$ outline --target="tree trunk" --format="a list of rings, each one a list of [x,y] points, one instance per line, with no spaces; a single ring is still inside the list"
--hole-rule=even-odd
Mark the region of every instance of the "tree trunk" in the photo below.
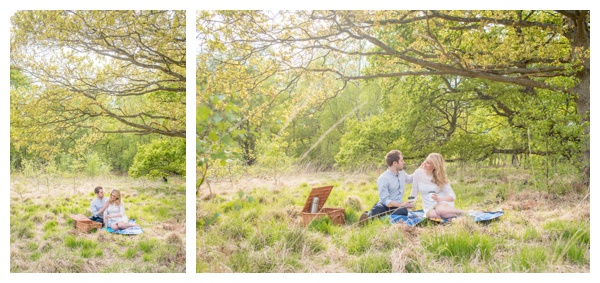
[[[581,144],[582,158],[582,170],[584,183],[589,185],[590,171],[590,97],[590,60],[587,59],[583,70],[579,72],[577,76],[581,81],[572,90],[578,94],[577,101],[577,107],[580,118],[580,122],[584,128],[584,132]]]
[[[567,20],[567,27],[564,33],[565,37],[569,39],[572,50],[573,60],[582,60],[582,69],[576,75],[580,82],[570,90],[577,95],[576,100],[578,113],[580,117],[580,122],[584,129],[581,146],[582,156],[582,176],[585,184],[589,184],[590,172],[590,103],[590,56],[589,58],[590,45],[589,11],[559,11],[564,15]]]

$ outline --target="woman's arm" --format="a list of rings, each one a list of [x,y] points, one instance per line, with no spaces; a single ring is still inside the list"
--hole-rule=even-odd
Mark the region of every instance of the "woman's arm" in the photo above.
[[[443,201],[446,202],[453,202],[456,198],[456,196],[451,187],[449,183],[447,183],[442,189],[442,191],[444,191],[449,195],[441,197],[440,197],[435,194],[431,197],[437,202]]]
[[[124,215],[124,211],[123,204],[122,202],[121,205],[119,207],[119,213],[107,214],[108,210],[109,209],[105,210],[105,218],[109,218],[120,217]]]
[[[411,175],[413,179],[412,182],[412,187],[410,197],[414,197],[416,201],[416,198],[418,194],[418,187],[419,173],[420,173],[418,168],[412,175]]]

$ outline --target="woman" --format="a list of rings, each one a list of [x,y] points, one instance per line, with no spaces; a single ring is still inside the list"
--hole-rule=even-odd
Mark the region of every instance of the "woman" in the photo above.
[[[125,216],[124,204],[121,198],[120,192],[115,189],[110,193],[110,198],[108,202],[108,206],[104,212],[104,220],[107,222],[106,227],[110,227],[114,230],[122,230],[126,229],[130,227],[135,227],[140,225],[128,223],[128,219],[126,215]]]
[[[456,217],[465,213],[464,211],[454,207],[454,202],[456,196],[451,187],[447,177],[443,156],[437,153],[431,153],[422,164],[420,168],[415,171],[413,175],[413,182],[411,196],[416,198],[418,193],[422,195],[423,209],[426,217],[433,218],[451,218]]]

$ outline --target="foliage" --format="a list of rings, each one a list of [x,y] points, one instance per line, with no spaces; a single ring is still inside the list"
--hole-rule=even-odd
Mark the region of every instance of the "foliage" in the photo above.
[[[526,155],[549,156],[579,165],[585,175],[589,159],[589,11],[470,11],[204,11],[198,13],[199,63],[197,105],[203,114],[203,126],[198,127],[202,172],[216,162],[225,163],[236,158],[253,165],[255,155],[260,155],[257,145],[285,132],[286,154],[298,160],[345,167],[379,164],[387,151],[398,148],[409,158],[421,158],[432,152],[439,152],[452,160],[470,161],[491,160],[498,154],[512,155],[516,167]],[[244,129],[243,137],[232,132]]]
[[[138,147],[160,137],[185,138],[185,11],[18,11],[11,17],[11,90],[10,94],[11,118],[11,167],[20,171],[24,159],[33,159],[40,164],[57,168],[52,174],[69,171],[94,175],[114,169],[125,173],[131,166]],[[99,158],[104,165],[98,163]]]
[[[388,114],[385,113],[380,116],[373,116],[363,122],[358,121],[353,119],[348,122],[348,131],[342,136],[340,149],[336,157],[336,162],[343,167],[349,166],[366,165],[374,165],[381,164],[383,160],[382,152],[388,152],[393,149],[406,147],[404,140],[400,132],[401,121]]]
[[[147,176],[154,177],[165,177],[171,174],[185,176],[186,169],[185,164],[186,161],[185,156],[185,140],[179,139],[166,138],[154,140],[150,143],[141,147],[136,155],[132,166],[129,170],[129,174],[133,177]]]

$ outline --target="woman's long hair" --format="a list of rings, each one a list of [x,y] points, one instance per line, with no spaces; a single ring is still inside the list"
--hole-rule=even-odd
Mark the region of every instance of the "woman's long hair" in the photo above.
[[[439,186],[439,187],[443,187],[445,184],[449,183],[449,180],[446,173],[445,165],[445,161],[442,155],[441,155],[437,153],[431,153],[428,157],[428,158],[433,166],[432,177],[432,182]]]
[[[109,203],[112,205],[117,205],[117,206],[121,204],[121,195],[118,189],[113,189],[111,193],[111,197],[109,199]],[[112,196],[114,193],[116,196],[116,200],[113,201]]]

